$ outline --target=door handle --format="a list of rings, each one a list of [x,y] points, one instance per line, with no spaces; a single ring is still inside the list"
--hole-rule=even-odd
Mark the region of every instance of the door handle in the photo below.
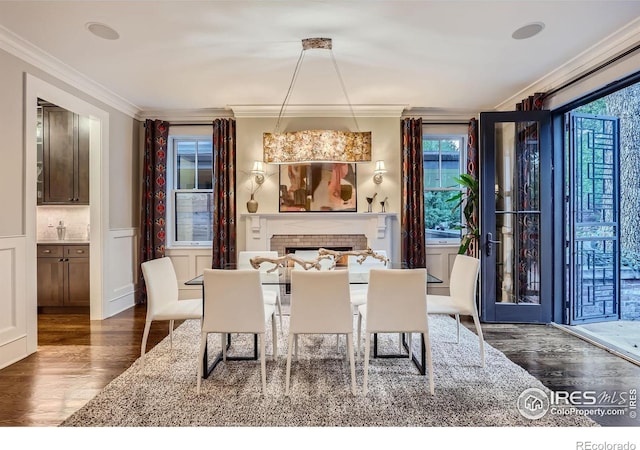
[[[495,244],[500,244],[501,242],[502,241],[493,240],[492,232],[488,232],[490,233],[487,233],[485,246],[486,254],[487,256],[491,256],[492,251],[494,243]]]

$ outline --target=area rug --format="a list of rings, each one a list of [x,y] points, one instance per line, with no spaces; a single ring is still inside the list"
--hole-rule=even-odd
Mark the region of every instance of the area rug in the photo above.
[[[365,396],[362,392],[363,370],[362,355],[356,362],[357,393],[353,395],[350,389],[350,369],[345,354],[346,343],[343,336],[337,350],[335,335],[313,335],[300,338],[298,359],[292,362],[290,396],[284,395],[287,345],[288,316],[284,316],[283,330],[278,329],[278,359],[267,361],[267,391],[262,395],[259,361],[222,361],[202,384],[201,395],[196,394],[197,357],[199,338],[199,321],[186,321],[174,333],[172,349],[167,337],[147,354],[144,367],[137,361],[95,397],[60,425],[67,427],[116,426],[120,427],[235,426],[262,427],[331,427],[516,426],[598,426],[592,419],[581,416],[555,416],[548,414],[536,420],[524,417],[517,408],[518,397],[529,387],[549,392],[541,383],[499,351],[486,344],[486,367],[480,367],[477,335],[461,326],[460,344],[456,343],[455,321],[448,316],[431,316],[430,321],[435,387],[435,396],[429,393],[428,376],[422,376],[408,358],[372,359],[369,368],[369,393]],[[253,342],[250,336],[234,335],[229,355],[250,354]],[[398,353],[397,334],[380,335],[380,353]],[[212,354],[220,351],[219,335],[210,335],[209,346]],[[270,332],[267,333],[267,352],[269,359],[272,353]],[[417,351],[419,340],[416,334],[415,345]]]

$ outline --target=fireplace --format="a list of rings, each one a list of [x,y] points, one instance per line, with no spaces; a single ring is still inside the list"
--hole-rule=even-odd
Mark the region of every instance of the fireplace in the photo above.
[[[274,250],[280,255],[285,255],[287,247],[326,248],[347,247],[356,250],[370,248],[374,250],[384,250],[392,259],[399,256],[399,233],[397,221],[397,214],[393,213],[311,212],[309,213],[250,213],[241,214],[246,226],[245,241],[245,249],[249,251]]]

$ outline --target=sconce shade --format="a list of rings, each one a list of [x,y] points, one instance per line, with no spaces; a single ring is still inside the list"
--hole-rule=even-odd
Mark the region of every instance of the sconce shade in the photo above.
[[[265,170],[263,161],[259,161],[258,160],[254,161],[253,166],[251,172],[253,174],[264,174]]]
[[[263,133],[263,159],[265,163],[282,164],[287,164],[311,162],[334,162],[338,163],[357,162],[371,162],[371,132],[350,132],[331,130],[305,130],[303,131],[276,133]]]
[[[374,173],[385,173],[387,172],[384,161],[380,160],[379,159],[376,163],[374,171]]]

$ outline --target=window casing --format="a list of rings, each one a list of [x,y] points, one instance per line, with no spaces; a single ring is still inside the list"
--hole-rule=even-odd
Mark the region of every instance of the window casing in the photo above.
[[[455,134],[449,135],[443,135],[423,134],[424,195],[426,244],[459,244],[461,239],[463,223],[463,217],[461,208],[452,209],[456,203],[446,201],[451,197],[464,189],[454,180],[466,171],[466,135]]]
[[[188,246],[211,245],[212,241],[212,225],[214,206],[212,184],[212,142],[211,138],[200,136],[176,136],[169,137],[169,153],[168,181],[170,204],[167,216],[168,227],[170,234],[170,246]]]

